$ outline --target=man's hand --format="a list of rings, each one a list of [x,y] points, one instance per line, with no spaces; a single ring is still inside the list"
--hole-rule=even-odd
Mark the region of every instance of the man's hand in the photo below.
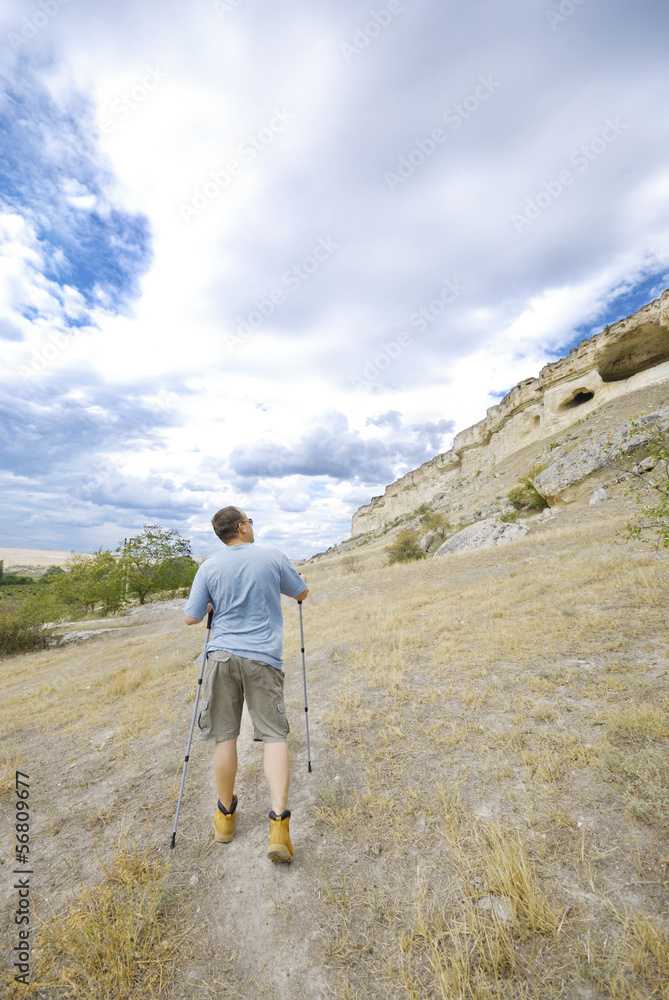
[[[302,592],[302,593],[294,598],[297,602],[301,602],[305,600],[310,590],[306,589]]]

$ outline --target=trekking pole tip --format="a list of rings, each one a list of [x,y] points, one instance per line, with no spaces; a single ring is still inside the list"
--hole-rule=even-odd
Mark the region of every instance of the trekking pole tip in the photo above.
[[[172,835],[170,846],[170,849],[174,849],[175,845],[175,841],[176,835],[174,832]]]
[[[308,772],[311,773],[312,771],[311,763],[309,760],[308,765]]]

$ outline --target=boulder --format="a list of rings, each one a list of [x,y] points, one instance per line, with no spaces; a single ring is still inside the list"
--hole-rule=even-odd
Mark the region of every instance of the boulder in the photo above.
[[[498,519],[489,519],[468,526],[450,537],[434,553],[435,557],[463,551],[489,547],[493,545],[523,537],[528,531],[527,525],[522,522],[504,522]]]
[[[608,500],[608,495],[605,487],[600,487],[592,492],[589,502],[590,505],[596,505]]]

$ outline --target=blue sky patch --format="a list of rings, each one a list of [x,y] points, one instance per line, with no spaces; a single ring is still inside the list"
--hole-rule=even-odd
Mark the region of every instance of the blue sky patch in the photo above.
[[[122,312],[139,293],[139,280],[151,263],[151,237],[148,219],[143,215],[128,212],[109,202],[113,179],[85,138],[91,110],[80,95],[70,94],[67,107],[59,107],[33,72],[30,64],[25,60],[13,81],[1,80],[0,122],[0,204],[25,218],[37,234],[44,263],[44,277],[59,284],[72,286],[80,293],[88,307],[101,305],[113,312]]]

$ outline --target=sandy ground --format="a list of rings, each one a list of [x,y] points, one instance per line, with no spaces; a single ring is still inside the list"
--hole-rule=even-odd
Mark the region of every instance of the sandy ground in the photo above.
[[[0,547],[0,558],[4,563],[4,571],[13,572],[21,571],[27,573],[33,569],[41,570],[53,565],[64,567],[72,556],[72,551],[46,550],[29,548],[7,547]]]

